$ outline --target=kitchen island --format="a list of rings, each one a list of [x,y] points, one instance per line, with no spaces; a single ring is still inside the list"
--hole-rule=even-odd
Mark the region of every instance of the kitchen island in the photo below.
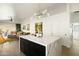
[[[22,35],[24,36],[20,36],[20,50],[27,56],[57,56],[61,55],[61,39],[59,37],[53,36],[49,36],[37,37],[30,35]]]

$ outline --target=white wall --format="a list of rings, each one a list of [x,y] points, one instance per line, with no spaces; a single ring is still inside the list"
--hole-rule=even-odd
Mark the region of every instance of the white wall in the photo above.
[[[22,26],[23,25],[25,25],[30,23],[30,31],[31,33],[35,33],[35,23],[38,22],[43,22],[43,34],[46,35],[52,35],[50,34],[55,35],[62,36],[66,34],[68,34],[69,28],[69,21],[68,16],[66,12],[62,12],[62,13],[57,14],[44,18],[38,20],[38,19],[32,17],[29,21],[23,22]]]
[[[61,36],[63,36],[63,35],[68,33],[69,27],[69,20],[66,12],[65,12],[51,16],[50,21],[51,19],[50,23],[52,24],[51,28],[52,26],[52,30],[53,34]]]
[[[16,27],[15,24],[11,23],[0,23],[0,29],[3,31],[9,30],[10,31],[16,31]]]
[[[79,22],[79,12],[75,12],[78,11],[79,11],[79,3],[73,3],[69,4],[70,6],[71,17],[70,20],[71,23]]]
[[[60,5],[59,7],[54,7],[54,9],[49,8],[50,9],[50,11],[48,10],[50,14],[53,14],[50,16],[49,17],[42,18],[38,20],[37,18],[32,17],[28,19],[25,19],[23,20],[23,23],[25,25],[27,24],[30,23],[30,27],[31,27],[31,33],[35,33],[35,29],[34,29],[35,28],[34,25],[36,22],[43,22],[43,31],[45,34],[53,33],[55,28],[55,31],[59,31],[57,29],[59,27],[58,25],[60,25],[62,29],[62,26],[60,24],[61,24],[61,22],[63,22],[62,24],[64,23],[64,20],[65,20],[65,24],[67,22],[68,23],[67,17],[68,18],[67,16],[69,16],[67,14],[66,4]],[[53,30],[52,27],[55,27]],[[56,24],[58,24],[56,28]],[[51,26],[53,26],[51,27]]]
[[[10,19],[10,15],[13,19],[15,15],[14,9],[12,4],[3,3],[1,4],[0,5],[0,20],[9,20]]]
[[[67,13],[63,12],[64,13],[58,13],[60,14],[53,15],[49,17],[38,20],[33,18],[30,20],[31,33],[35,33],[35,27],[34,27],[36,22],[43,22],[43,34],[46,35],[50,35],[51,34],[56,35],[60,35],[60,36],[68,33],[69,25],[69,20],[67,18]]]
[[[73,13],[75,12],[71,13],[71,17],[70,22],[73,23],[79,23],[79,12],[75,13]]]

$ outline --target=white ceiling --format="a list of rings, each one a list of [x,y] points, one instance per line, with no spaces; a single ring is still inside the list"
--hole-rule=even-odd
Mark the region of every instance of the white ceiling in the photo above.
[[[25,19],[30,17],[35,13],[39,12],[40,10],[40,12],[46,9],[50,12],[51,11],[53,11],[53,9],[58,8],[60,6],[64,5],[66,3],[15,3],[17,4],[13,4],[15,9],[16,17],[19,19]]]
[[[22,20],[28,19],[29,17],[33,16],[35,13],[40,13],[40,12],[43,12],[44,10],[47,10],[48,13],[53,14],[56,12],[57,14],[59,11],[62,11],[65,8],[64,5],[66,5],[66,3],[0,3],[0,19],[2,17],[4,18],[4,17],[8,17],[9,18],[8,16],[12,16],[13,18],[15,18],[16,21],[18,21],[19,20],[19,23]],[[63,6],[63,7],[60,6]],[[5,18],[5,19],[7,19]],[[64,7],[64,8],[63,7]]]

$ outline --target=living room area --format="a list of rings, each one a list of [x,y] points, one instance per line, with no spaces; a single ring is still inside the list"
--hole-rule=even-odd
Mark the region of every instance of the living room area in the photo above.
[[[21,30],[16,28],[17,26],[17,24],[13,23],[11,23],[7,22],[9,23],[5,22],[0,22],[0,56],[14,56],[12,55],[17,56],[18,55],[19,56],[24,54],[20,53],[19,48],[19,36],[21,32]],[[19,27],[17,28],[20,28],[20,24]]]

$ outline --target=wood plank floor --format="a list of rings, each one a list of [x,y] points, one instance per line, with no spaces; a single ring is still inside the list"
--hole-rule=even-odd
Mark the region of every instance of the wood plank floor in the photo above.
[[[24,55],[21,51],[20,53],[19,44],[19,40],[15,40],[13,41],[5,42],[4,44],[0,44],[0,56],[24,56]]]
[[[62,55],[65,56],[79,56],[79,40],[78,39],[74,39],[73,42],[73,44],[71,48],[63,47],[62,48]]]
[[[20,53],[19,44],[19,40],[12,40],[14,41],[10,41],[3,44],[0,44],[0,56],[24,56],[24,55],[21,51]],[[79,56],[79,40],[74,39],[73,42],[73,44],[71,48],[63,47],[62,48],[62,56]]]

